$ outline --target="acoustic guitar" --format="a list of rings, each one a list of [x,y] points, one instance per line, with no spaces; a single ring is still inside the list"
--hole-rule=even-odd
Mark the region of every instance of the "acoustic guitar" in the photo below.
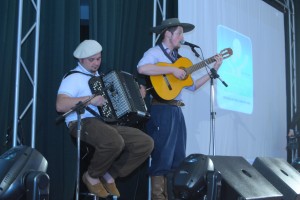
[[[203,68],[203,67],[216,61],[214,57],[216,56],[213,56],[200,62],[194,65],[192,63],[188,58],[183,57],[179,58],[176,62],[172,64],[163,62],[157,63],[157,65],[162,66],[171,66],[179,68],[185,70],[186,74],[186,76],[182,79],[178,79],[172,74],[154,75],[150,76],[150,81],[154,89],[158,96],[165,100],[171,100],[175,98],[181,91],[184,87],[193,85],[193,81],[191,77],[191,74],[197,70]],[[220,51],[221,56],[222,54],[223,59],[227,58],[231,56],[233,52],[231,48],[227,48]]]

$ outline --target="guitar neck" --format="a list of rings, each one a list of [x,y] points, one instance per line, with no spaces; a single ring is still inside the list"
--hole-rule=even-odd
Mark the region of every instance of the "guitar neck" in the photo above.
[[[191,74],[195,71],[204,67],[205,66],[210,64],[216,61],[213,55],[212,57],[211,57],[200,62],[196,64],[191,66],[192,67],[187,68],[186,71],[187,74]]]

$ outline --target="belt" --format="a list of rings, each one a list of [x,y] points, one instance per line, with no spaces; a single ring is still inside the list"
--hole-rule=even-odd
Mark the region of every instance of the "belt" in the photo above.
[[[180,100],[158,100],[153,98],[151,102],[152,105],[172,105],[180,107],[185,106],[185,104]]]

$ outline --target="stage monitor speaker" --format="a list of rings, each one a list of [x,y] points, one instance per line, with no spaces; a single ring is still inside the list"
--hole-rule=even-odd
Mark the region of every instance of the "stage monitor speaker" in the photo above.
[[[262,157],[257,157],[252,165],[271,183],[283,194],[284,198],[284,199],[291,200],[300,200],[300,173],[294,168],[286,161],[280,158]]]
[[[209,156],[213,162],[215,169],[220,172],[222,178],[221,185],[220,199],[225,200],[245,200],[269,199],[268,200],[282,199],[283,195],[263,176],[249,163],[242,157],[234,156]]]

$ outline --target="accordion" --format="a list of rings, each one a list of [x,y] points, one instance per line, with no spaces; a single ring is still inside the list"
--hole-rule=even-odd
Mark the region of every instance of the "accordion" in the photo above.
[[[107,101],[102,107],[98,107],[101,116],[104,121],[109,122],[113,122],[117,123],[121,125],[132,125],[137,124],[149,118],[150,114],[147,112],[147,108],[143,98],[142,97],[139,90],[139,86],[134,77],[130,74],[126,72],[120,71],[112,71],[105,75],[93,77],[89,80],[89,86],[93,94],[97,93],[98,94],[104,97]]]

